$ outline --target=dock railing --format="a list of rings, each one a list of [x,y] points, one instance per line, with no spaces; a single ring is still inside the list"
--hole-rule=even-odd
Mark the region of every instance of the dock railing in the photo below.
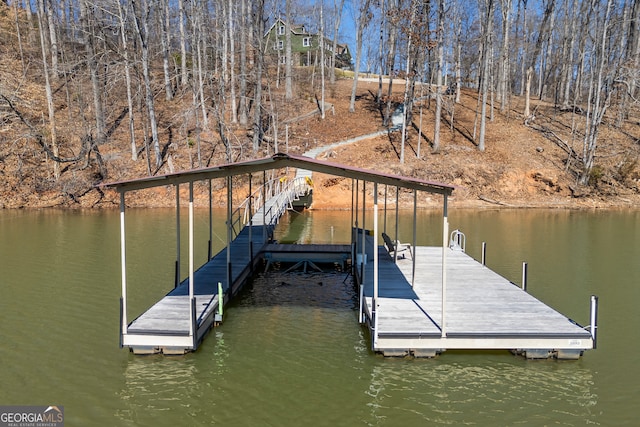
[[[284,177],[269,180],[251,193],[231,214],[231,222],[232,238],[235,238],[251,220],[251,218],[267,218],[270,225],[276,222],[285,210],[290,206],[292,202],[305,195],[312,189],[308,179],[304,177],[298,177],[291,179]]]

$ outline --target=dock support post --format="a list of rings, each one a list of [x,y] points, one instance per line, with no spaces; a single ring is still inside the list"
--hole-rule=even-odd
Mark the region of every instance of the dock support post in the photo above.
[[[383,232],[386,233],[387,231],[387,192],[388,186],[389,185],[385,184],[384,197],[384,215],[383,228]]]
[[[374,200],[373,223],[373,228],[374,234],[373,238],[374,242],[373,247],[373,282],[374,288],[373,303],[375,307],[376,315],[376,320],[378,313],[378,302],[379,286],[378,279],[379,281],[378,270],[378,204],[377,187],[377,183],[374,183]],[[374,333],[374,341],[378,342],[377,341],[377,321],[376,326]]]
[[[120,212],[121,256],[121,284],[122,288],[121,301],[121,341],[123,336],[127,334],[127,286],[126,263],[126,246],[125,223],[125,197],[124,192],[120,192]]]
[[[263,175],[262,196],[262,207],[263,217],[262,221],[263,225],[263,236],[266,240],[267,233],[266,220],[266,208],[267,210],[266,201],[267,201],[266,188],[267,183],[266,180],[266,171],[263,171]]]
[[[232,201],[233,197],[232,188],[232,178],[230,175],[227,179],[227,234],[226,257],[227,271],[226,275],[228,288],[232,290],[231,275],[231,243],[233,239],[232,233],[233,221],[232,214],[233,210]]]
[[[399,240],[398,235],[399,213],[399,188],[400,187],[396,186],[396,199],[395,220],[395,229],[394,238],[396,242],[396,244]],[[397,252],[399,251],[394,251],[394,263],[397,263]]]
[[[218,282],[218,313],[221,319],[223,315],[224,303],[224,294],[223,287],[221,282]]]
[[[191,333],[194,335],[194,344],[196,332],[195,327],[195,312],[194,289],[194,217],[193,194],[193,183],[192,180],[189,184],[189,296],[191,303],[190,309],[191,327]]]
[[[411,283],[412,289],[414,286],[415,278],[416,262],[416,258],[417,232],[416,228],[417,222],[417,190],[414,189],[414,195],[413,224],[412,247],[411,249],[412,265],[412,276]],[[396,241],[396,249],[399,244]]]
[[[252,226],[253,221],[252,200],[252,175],[250,172],[249,177],[249,195],[248,199],[249,219],[249,249],[250,269],[252,273],[254,269],[253,254]],[[263,236],[263,241],[264,239],[266,243],[266,236]]]
[[[359,287],[359,322],[360,324],[364,323],[363,307],[364,301],[364,288],[363,284],[360,284]]]
[[[212,251],[213,229],[213,214],[212,209],[213,205],[212,200],[212,181],[210,178],[208,181],[208,190],[209,196],[208,194],[209,210],[209,231],[208,254],[208,261],[212,260]]]
[[[593,342],[593,349],[597,349],[597,327],[598,329],[597,322],[598,302],[598,298],[595,294],[591,296],[590,317],[590,330]]]
[[[522,290],[526,292],[527,288],[527,280],[528,266],[527,262],[523,262],[522,269]]]
[[[366,242],[365,228],[366,222],[366,181],[363,180],[362,191],[362,232],[361,247],[362,261],[360,265],[361,267],[361,275],[363,284],[365,280],[365,266],[366,246],[365,248]]]
[[[482,249],[481,260],[481,264],[484,266],[486,266],[486,242],[482,242]]]
[[[120,318],[119,337],[119,348],[122,349],[123,347],[123,321],[122,323],[123,315],[123,299],[124,298],[120,297]]]
[[[441,310],[442,314],[441,321],[441,337],[446,339],[446,328],[445,313],[446,301],[447,261],[448,239],[449,234],[448,211],[448,198],[445,193],[443,204],[443,220],[442,253],[442,282],[441,286],[442,290],[442,302]]]
[[[176,253],[175,274],[175,278],[174,289],[179,285],[180,281],[181,274],[180,270],[181,252],[181,245],[180,247],[181,236],[180,231],[181,227],[180,214],[180,202],[179,189],[180,185],[176,183]]]
[[[192,314],[191,319],[192,340],[192,349],[194,352],[197,348],[197,331],[196,308],[196,301],[194,297],[191,297],[190,302],[191,309],[190,310]]]

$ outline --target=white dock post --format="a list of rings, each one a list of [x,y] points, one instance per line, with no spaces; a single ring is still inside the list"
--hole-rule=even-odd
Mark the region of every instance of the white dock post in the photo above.
[[[194,217],[193,194],[193,184],[192,180],[189,184],[189,290],[190,312],[190,335],[194,337],[196,333],[195,328],[195,307],[193,302],[194,298]]]
[[[397,245],[399,241],[398,235],[399,217],[399,188],[400,187],[396,186],[396,199],[395,220],[395,228],[394,239]],[[397,263],[397,256],[398,250],[394,251],[394,263]]]
[[[597,349],[597,320],[598,302],[598,298],[595,294],[591,296],[590,319],[590,330],[593,342],[593,349]]]
[[[443,209],[443,233],[442,256],[442,282],[441,286],[442,290],[442,305],[441,309],[442,313],[441,322],[441,334],[442,338],[446,338],[445,308],[446,306],[446,283],[447,277],[446,273],[447,261],[448,237],[449,233],[448,212],[448,198],[446,194],[444,194]]]
[[[223,315],[224,303],[224,296],[223,287],[221,282],[218,282],[218,313],[221,319]]]
[[[366,258],[365,260],[366,254],[366,231],[365,227],[366,223],[366,181],[363,180],[362,191],[362,232],[361,245],[362,243],[361,250],[361,259],[362,261],[360,265],[361,269],[361,275],[363,284],[365,280],[365,264]]]
[[[126,247],[125,224],[125,198],[124,191],[120,193],[120,224],[121,232],[120,231],[121,238],[121,276],[122,296],[121,333],[122,335],[126,335],[128,326],[127,317],[127,286],[126,263]]]
[[[373,223],[374,234],[373,239],[374,240],[373,245],[373,281],[374,289],[373,302],[375,314],[374,345],[374,351],[377,347],[377,340],[378,334],[377,323],[379,306],[378,302],[379,286],[378,279],[379,281],[378,272],[378,206],[377,187],[377,183],[374,183],[374,200]],[[364,263],[364,257],[363,259],[363,265]]]
[[[527,262],[523,262],[522,269],[522,290],[526,292],[527,288],[527,280],[528,266]]]

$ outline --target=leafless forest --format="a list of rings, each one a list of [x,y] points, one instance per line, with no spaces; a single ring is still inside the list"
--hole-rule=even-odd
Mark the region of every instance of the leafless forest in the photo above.
[[[640,0],[315,0],[0,0],[0,173],[4,182],[0,190],[4,198],[25,184],[33,193],[53,191],[76,199],[103,182],[271,155],[287,137],[286,123],[301,112],[301,102],[315,101],[322,121],[336,80],[350,78],[349,111],[356,114],[358,76],[389,76],[371,93],[384,126],[398,105],[404,105],[405,119],[397,162],[401,165],[412,152],[404,149],[410,125],[416,122],[418,100],[428,99],[433,116],[428,148],[435,153],[442,151],[441,126],[455,128],[454,106],[463,91],[474,94],[474,123],[468,134],[478,152],[484,152],[494,115],[509,118],[548,137],[566,153],[566,170],[574,176],[576,185],[591,186],[602,172],[598,151],[604,129],[616,129],[637,144],[640,61]],[[354,60],[350,70],[326,66],[335,49],[323,42],[315,51],[313,64],[303,67],[295,64],[289,27],[283,37],[283,51],[276,51],[266,34],[277,18],[293,25],[303,24],[307,32],[333,42],[348,43]],[[568,113],[559,130],[538,121],[537,101],[543,101],[558,113]],[[637,151],[621,153],[617,171],[624,178],[636,173]],[[184,154],[177,160],[176,149]]]

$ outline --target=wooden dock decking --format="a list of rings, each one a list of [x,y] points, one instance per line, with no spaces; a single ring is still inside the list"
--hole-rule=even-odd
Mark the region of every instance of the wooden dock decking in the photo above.
[[[446,291],[444,325],[442,307],[442,247],[415,247],[416,261],[414,287],[410,284],[413,266],[411,257],[399,258],[395,264],[384,246],[378,249],[379,263],[379,287],[376,322],[373,315],[373,262],[366,263],[364,282],[364,315],[372,333],[374,350],[393,356],[411,355],[431,357],[448,349],[506,349],[530,358],[548,358],[577,359],[585,350],[593,348],[591,333],[461,251],[447,248]],[[367,235],[369,259],[373,256],[372,239]],[[377,324],[377,332],[372,331]]]
[[[218,283],[221,283],[225,301],[237,293],[251,275],[260,259],[257,255],[268,241],[271,228],[260,226],[246,226],[230,244],[231,258],[231,282],[228,281],[227,266],[227,246],[194,273],[194,302],[196,317],[196,325],[190,325],[189,278],[183,281],[163,298],[130,323],[126,331],[122,336],[122,345],[130,347],[135,354],[148,354],[162,352],[166,354],[182,354],[190,350],[195,350],[198,344],[213,325],[220,304],[218,292]],[[191,327],[197,332],[190,337]],[[250,233],[252,242],[249,240]]]

